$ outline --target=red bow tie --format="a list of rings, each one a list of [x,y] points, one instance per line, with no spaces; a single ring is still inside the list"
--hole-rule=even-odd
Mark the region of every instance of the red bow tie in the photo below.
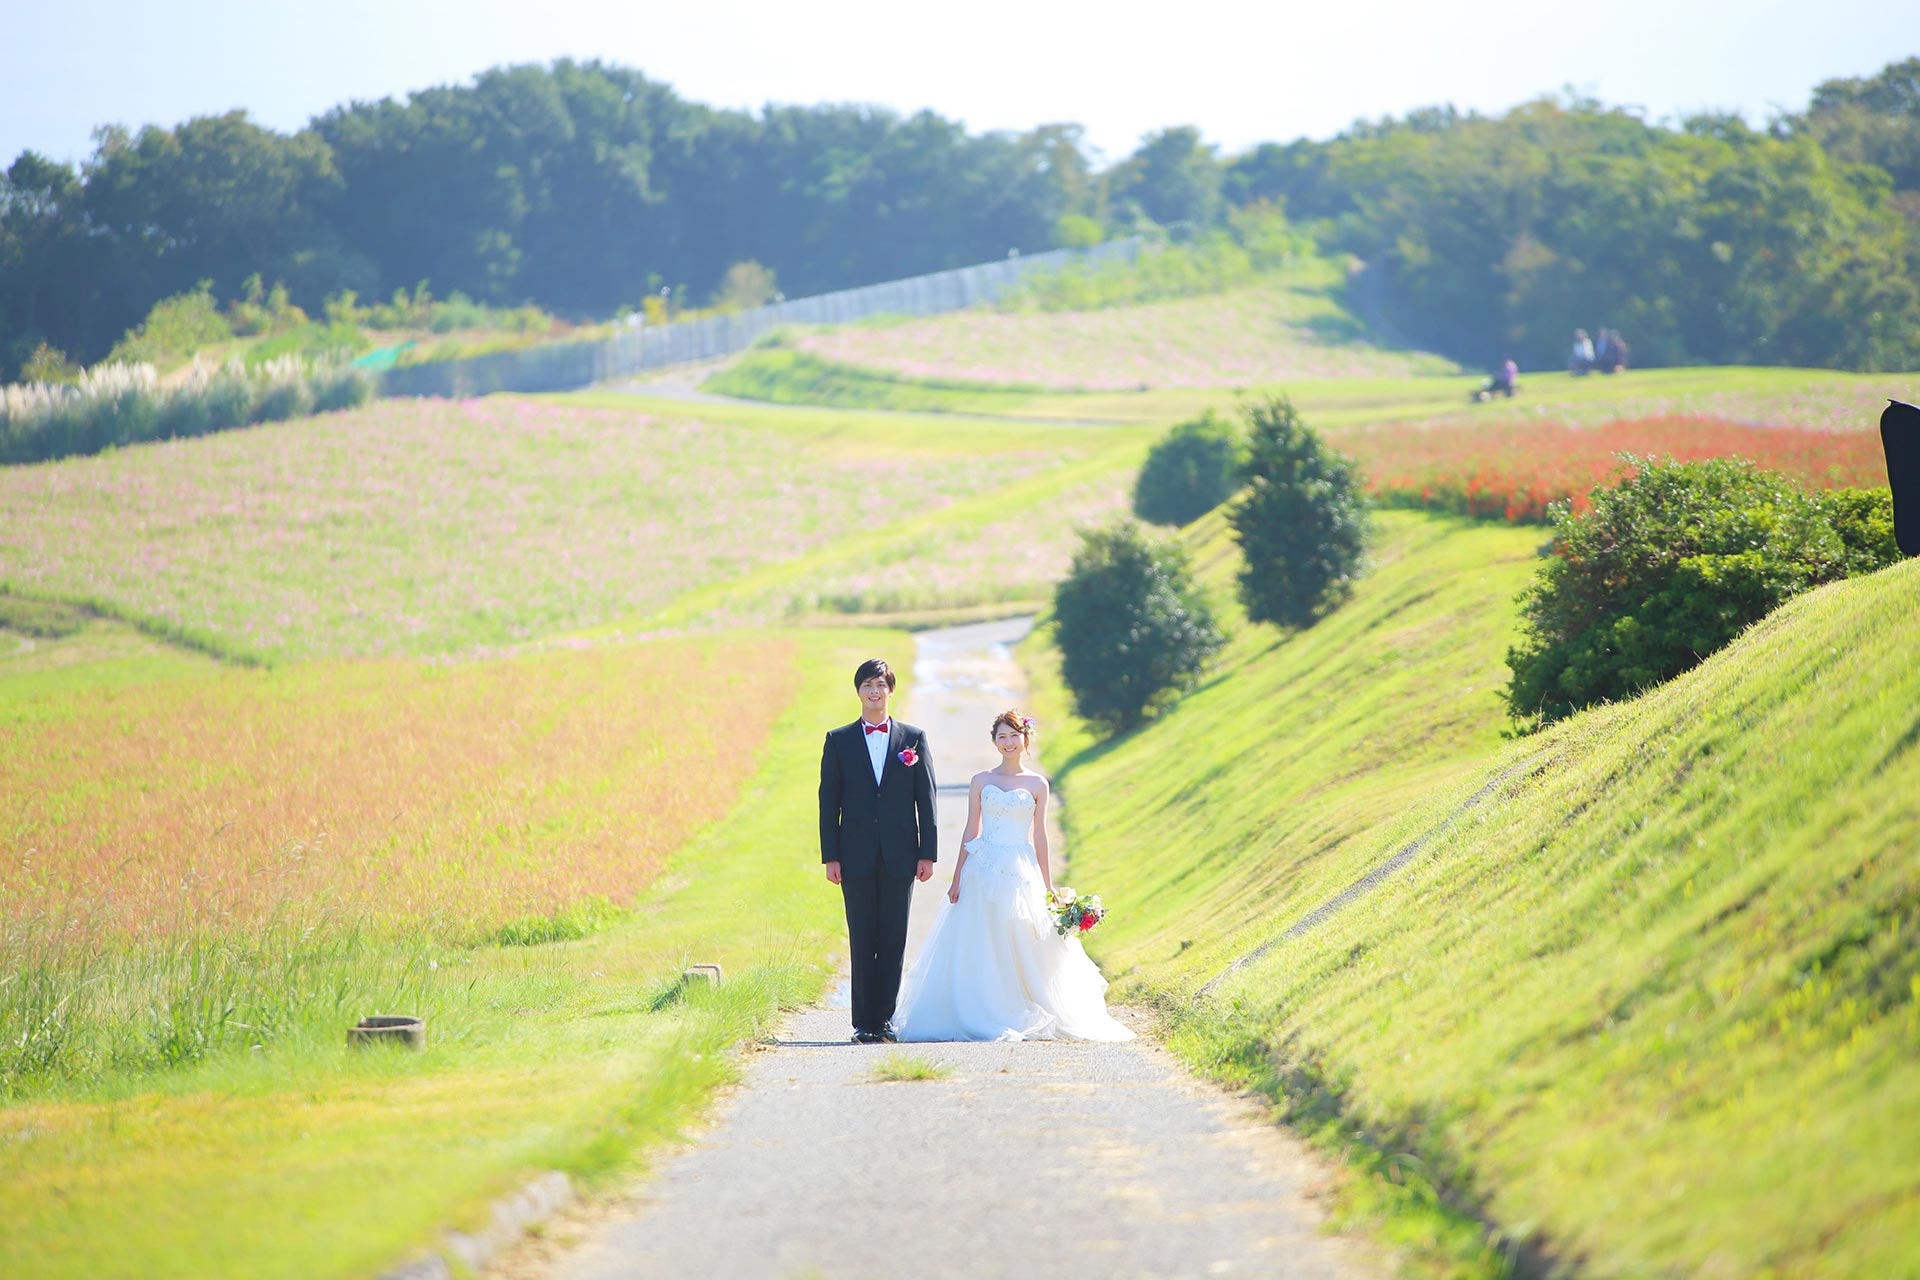
[[[865,724],[865,733],[870,734],[880,732],[886,732],[889,727],[889,722],[884,721],[877,725],[869,723]]]

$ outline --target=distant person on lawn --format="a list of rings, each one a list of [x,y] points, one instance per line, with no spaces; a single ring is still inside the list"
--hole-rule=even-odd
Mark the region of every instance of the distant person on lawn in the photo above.
[[[1513,396],[1518,388],[1518,368],[1515,360],[1509,355],[1502,362],[1494,373],[1490,390],[1496,394],[1503,394],[1509,397]]]
[[[1611,374],[1623,371],[1627,364],[1627,346],[1618,331],[1602,327],[1599,331],[1599,337],[1596,355],[1596,366],[1602,373]]]
[[[1596,355],[1593,340],[1584,329],[1576,329],[1570,357],[1570,373],[1575,376],[1583,376],[1592,371],[1595,365]]]

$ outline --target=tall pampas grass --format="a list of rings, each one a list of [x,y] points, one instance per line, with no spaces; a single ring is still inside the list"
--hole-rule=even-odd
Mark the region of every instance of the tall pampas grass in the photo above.
[[[30,384],[0,387],[0,465],[39,462],[152,440],[188,437],[359,405],[373,395],[372,377],[346,363],[308,361],[287,355],[250,369],[236,360],[221,365],[198,363],[177,384],[163,388],[151,364],[106,364],[84,371],[76,385]]]

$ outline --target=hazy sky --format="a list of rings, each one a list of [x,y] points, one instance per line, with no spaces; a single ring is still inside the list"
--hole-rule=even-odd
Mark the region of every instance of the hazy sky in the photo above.
[[[1910,0],[1530,0],[1310,0],[1192,0],[1143,6],[981,0],[944,4],[839,0],[333,0],[320,4],[265,0],[6,0],[4,74],[0,74],[0,166],[28,147],[61,159],[84,159],[97,123],[164,124],[244,106],[258,122],[289,131],[333,104],[459,81],[498,63],[594,57],[635,67],[692,99],[723,106],[854,101],[936,110],[977,130],[1077,120],[1109,159],[1124,155],[1149,128],[1192,123],[1229,152],[1266,140],[1327,136],[1354,120],[1442,102],[1494,112],[1567,86],[1663,119],[1704,107],[1742,110],[1753,121],[1803,105],[1811,86],[1828,77],[1863,74],[1920,51],[1920,8]]]

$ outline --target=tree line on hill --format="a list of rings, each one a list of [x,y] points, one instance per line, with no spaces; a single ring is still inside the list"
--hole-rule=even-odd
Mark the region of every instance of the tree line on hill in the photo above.
[[[1110,167],[1096,167],[1075,124],[976,134],[942,116],[840,104],[735,112],[689,102],[634,70],[593,62],[494,68],[466,84],[334,108],[292,135],[264,128],[237,112],[161,127],[99,129],[94,154],[77,168],[24,151],[0,177],[0,377],[12,377],[41,343],[88,362],[99,358],[158,301],[210,281],[218,298],[237,297],[249,276],[280,282],[309,311],[346,292],[379,298],[422,281],[494,305],[534,304],[567,317],[603,317],[677,285],[705,295],[740,262],[763,263],[793,296],[1093,240],[1153,223],[1179,236],[1218,226],[1233,208],[1278,201],[1327,248],[1353,252],[1369,264],[1367,301],[1415,342],[1479,364],[1511,354],[1529,368],[1558,365],[1574,327],[1604,324],[1628,333],[1639,361],[1788,363],[1870,369],[1920,366],[1920,57],[1868,77],[1823,83],[1806,109],[1756,130],[1734,116],[1700,116],[1668,128],[1587,99],[1541,100],[1493,118],[1438,108],[1356,126],[1330,140],[1269,144],[1226,158],[1190,127],[1162,129]]]

